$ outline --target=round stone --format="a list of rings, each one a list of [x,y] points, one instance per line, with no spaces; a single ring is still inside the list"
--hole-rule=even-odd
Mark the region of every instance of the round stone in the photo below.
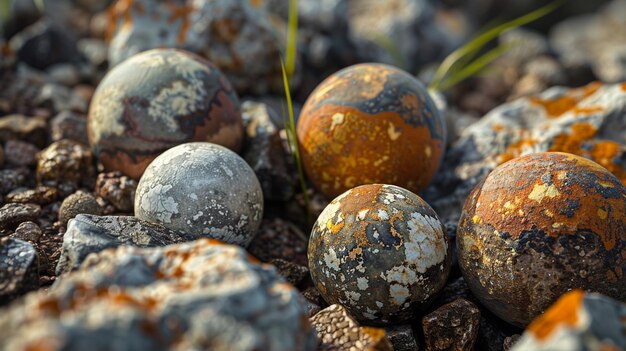
[[[192,141],[206,141],[219,144],[238,152],[242,146],[243,129],[238,98],[227,79],[214,65],[194,54],[177,49],[155,49],[140,53],[115,66],[103,79],[96,90],[89,109],[88,134],[90,144],[107,171],[119,171],[138,180],[147,166],[155,157],[173,146]]]
[[[543,312],[564,293],[575,288],[598,292],[626,302],[626,287],[624,273],[626,269],[626,187],[606,169],[590,160],[567,153],[542,152],[519,157],[499,166],[474,188],[465,203],[457,230],[457,239],[459,263],[465,279],[475,296],[488,308],[505,321],[523,327]]]
[[[444,152],[446,135],[445,124],[427,90],[416,78],[401,70],[387,65],[367,63],[351,66],[332,75],[321,83],[308,98],[299,117],[297,131],[305,171],[316,188],[331,199],[355,186],[374,183],[382,183],[398,185],[417,193],[426,187],[438,169]]]
[[[320,215],[311,232],[308,250],[308,258],[311,275],[316,286],[328,304],[342,304],[360,323],[372,325],[383,325],[402,322],[415,317],[436,295],[444,286],[451,268],[451,258],[449,240],[444,227],[433,209],[417,195],[405,189],[392,185],[370,184],[351,189],[333,200]]]
[[[170,229],[204,236],[243,246],[247,246],[253,238],[261,223],[263,211],[263,194],[258,180],[252,170],[244,160],[229,149],[210,143],[197,142],[179,145],[161,154],[148,166],[137,187],[134,208],[136,217],[154,223],[160,224]]]

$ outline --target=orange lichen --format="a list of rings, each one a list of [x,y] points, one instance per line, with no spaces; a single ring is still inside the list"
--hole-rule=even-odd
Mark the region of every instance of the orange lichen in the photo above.
[[[527,331],[531,332],[538,340],[544,340],[550,336],[554,330],[561,326],[569,327],[572,328],[576,326],[579,321],[579,309],[582,307],[585,294],[583,290],[574,290],[565,294],[551,307],[542,315],[536,319],[527,327]]]
[[[190,19],[190,14],[196,9],[192,6],[171,4],[166,4],[166,5],[171,13],[171,15],[168,19],[168,23],[172,24],[180,19],[181,21],[180,27],[177,36],[176,40],[178,44],[183,44],[186,40],[186,36],[191,24]]]
[[[591,156],[593,160],[597,162],[601,165],[606,168],[616,176],[622,183],[626,184],[626,170],[622,167],[618,165],[613,161],[621,152],[621,145],[615,142],[611,141],[601,141],[594,145],[591,151]]]
[[[498,163],[501,164],[508,161],[518,157],[522,155],[526,150],[530,149],[538,143],[532,139],[523,139],[510,145],[503,153],[498,156]]]
[[[466,213],[465,222],[478,218],[480,223],[475,225],[488,225],[501,233],[507,232],[515,241],[526,229],[535,228],[553,237],[576,233],[580,229],[588,229],[598,235],[607,250],[611,250],[616,244],[616,240],[626,240],[624,217],[626,210],[626,204],[621,197],[604,197],[593,185],[582,180],[581,175],[586,174],[592,175],[606,189],[615,188],[618,193],[623,186],[602,167],[588,159],[570,154],[558,153],[538,153],[521,157],[499,166],[488,176],[480,188],[475,189],[470,196],[476,205]]]
[[[593,82],[584,87],[577,89],[572,89],[564,96],[553,99],[541,99],[537,97],[532,97],[529,99],[530,103],[541,106],[544,108],[548,116],[553,118],[558,117],[567,112],[571,112],[577,114],[590,113],[602,111],[602,107],[584,107],[582,108],[577,106],[579,102],[595,93],[602,85],[600,82]]]

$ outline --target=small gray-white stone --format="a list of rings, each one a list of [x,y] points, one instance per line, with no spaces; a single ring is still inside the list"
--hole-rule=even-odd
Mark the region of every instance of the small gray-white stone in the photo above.
[[[10,238],[0,239],[0,306],[29,291],[37,289],[39,285],[38,260],[36,251],[31,244],[21,240]]]
[[[159,156],[148,166],[139,182],[135,197],[135,214],[138,218],[151,222],[160,224],[172,230],[205,236],[246,247],[254,236],[260,225],[263,212],[263,194],[258,180],[253,171],[244,160],[235,153],[224,147],[215,144],[198,142],[183,144],[168,150]]]

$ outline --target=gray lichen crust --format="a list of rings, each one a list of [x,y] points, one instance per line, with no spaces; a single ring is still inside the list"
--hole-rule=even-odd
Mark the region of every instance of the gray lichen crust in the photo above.
[[[323,296],[331,304],[338,303],[346,307],[355,318],[364,324],[377,325],[401,322],[413,318],[420,308],[426,306],[445,284],[451,265],[450,245],[445,229],[430,206],[416,195],[405,189],[391,185],[370,184],[352,189],[333,200],[320,215],[312,231],[309,243],[308,257],[312,278]]]
[[[208,237],[243,246],[247,246],[259,228],[263,212],[263,195],[259,182],[252,170],[243,159],[233,152],[219,145],[208,143],[189,143],[172,148],[155,159],[146,170],[138,185],[135,200],[135,214],[138,218],[151,222],[161,224],[169,229]]]

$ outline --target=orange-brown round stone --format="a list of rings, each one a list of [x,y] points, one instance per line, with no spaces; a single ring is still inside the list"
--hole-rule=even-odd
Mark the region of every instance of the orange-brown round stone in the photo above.
[[[297,131],[305,171],[317,189],[330,198],[335,197],[349,189],[359,185],[375,183],[395,184],[417,193],[426,187],[439,167],[444,151],[446,134],[444,122],[424,86],[416,78],[401,70],[387,65],[370,63],[355,65],[344,69],[329,77],[316,88],[304,105],[298,122]]]

